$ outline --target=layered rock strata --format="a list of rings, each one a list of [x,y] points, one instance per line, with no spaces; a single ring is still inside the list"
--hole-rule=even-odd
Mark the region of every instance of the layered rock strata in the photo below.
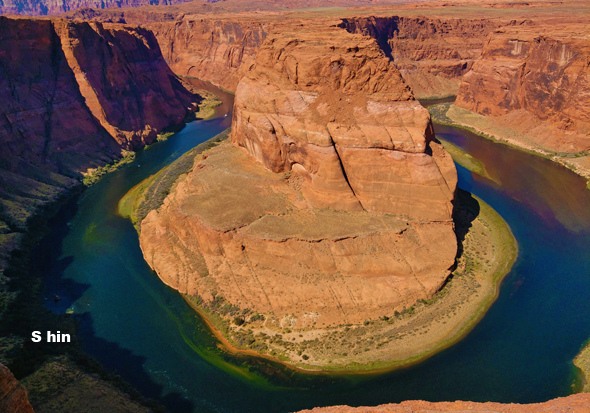
[[[121,157],[121,148],[134,149],[156,140],[158,130],[183,122],[196,97],[185,89],[165,63],[154,36],[145,30],[115,25],[80,23],[58,20],[10,19],[0,16],[0,140],[2,147],[0,158],[0,268],[4,267],[6,258],[26,229],[29,219],[49,201],[56,199],[78,184],[83,172]]]
[[[434,136],[428,113],[414,98],[395,67],[381,52],[373,40],[359,35],[348,35],[335,29],[321,31],[317,29],[311,32],[270,36],[257,55],[256,62],[240,82],[236,94],[232,134],[232,141],[238,146],[245,148],[249,155],[275,173],[290,172],[302,179],[301,188],[306,200],[314,207],[396,214],[416,219],[450,220],[456,177],[454,166],[439,145],[432,142]]]
[[[361,33],[375,38],[383,51],[395,64],[407,83],[412,89],[416,97],[421,98],[456,95],[463,75],[470,71],[474,61],[480,57],[482,48],[487,36],[499,23],[486,19],[448,19],[417,17],[391,16],[393,17],[345,18],[339,26],[352,33]]]
[[[459,107],[494,119],[497,125],[512,129],[515,133],[523,136],[521,145],[535,147],[552,152],[576,153],[590,149],[590,43],[586,25],[571,24],[566,27],[555,25],[549,28],[540,25],[528,27],[510,27],[494,32],[486,42],[481,58],[475,62],[471,71],[465,75],[455,104]]]
[[[33,409],[30,403],[29,404],[27,393],[25,389],[14,377],[10,370],[0,363],[0,411],[7,413],[33,413]]]
[[[285,325],[297,328],[350,322],[357,323],[402,309],[419,299],[431,297],[444,283],[456,256],[456,242],[451,215],[457,176],[451,158],[434,139],[428,113],[416,101],[393,64],[383,55],[373,39],[348,33],[334,26],[295,26],[267,37],[254,63],[237,88],[232,129],[232,144],[226,143],[197,159],[193,171],[177,185],[159,210],[152,211],[141,224],[140,242],[145,258],[166,284],[190,295],[199,295],[205,304],[221,300],[237,307],[264,314],[269,325]]]
[[[184,76],[193,76],[210,81],[229,90],[235,90],[239,81],[252,63],[257,51],[268,33],[284,24],[284,20],[293,21],[294,17],[285,15],[282,19],[272,15],[245,15],[238,18],[231,14],[221,16],[196,9],[200,14],[183,13],[173,9],[167,14],[155,8],[143,10],[82,10],[69,16],[101,21],[124,22],[143,25],[153,31],[158,39],[165,58],[175,73]],[[470,70],[473,63],[481,54],[482,48],[488,34],[501,23],[487,19],[406,17],[396,15],[385,17],[357,17],[343,18],[337,25],[351,32],[373,37],[383,51],[395,64],[417,98],[449,96],[457,93],[462,76]],[[336,23],[322,18],[327,26]]]
[[[488,402],[482,403],[460,401],[448,402],[405,401],[399,404],[389,404],[372,407],[360,407],[338,406],[316,408],[299,412],[301,413],[420,413],[450,412],[463,413],[472,412],[495,413],[559,413],[563,412],[574,413],[586,413],[590,404],[590,394],[576,394],[566,397],[553,399],[543,403],[525,404],[505,404]]]
[[[198,18],[188,16],[179,21],[158,23],[152,22],[147,25],[157,38],[162,49],[163,55],[173,71],[177,74],[182,76],[197,77],[211,82],[228,90],[235,91],[240,79],[253,61],[257,51],[274,24],[263,19],[243,18],[238,19]]]
[[[116,7],[136,7],[146,5],[170,5],[185,2],[190,0],[69,0],[65,1],[49,0],[3,0],[0,4],[0,14],[19,14],[32,16],[47,15],[53,15],[63,13],[81,8],[90,7],[101,9]]]

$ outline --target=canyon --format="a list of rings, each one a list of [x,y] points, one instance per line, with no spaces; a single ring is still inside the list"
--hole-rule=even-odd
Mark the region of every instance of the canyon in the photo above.
[[[122,157],[131,158],[134,151],[156,141],[159,133],[180,128],[202,99],[199,95],[187,90],[165,63],[154,35],[145,29],[125,27],[121,25],[54,20],[14,19],[0,16],[0,156],[0,287],[2,294],[0,313],[2,360],[10,366],[27,352],[20,322],[30,316],[37,322],[47,317],[41,310],[27,303],[40,293],[38,282],[27,277],[28,265],[25,259],[45,230],[45,217],[53,215],[61,205],[81,191],[85,178],[110,169]],[[31,363],[41,362],[32,356]],[[5,403],[14,403],[7,397]]]
[[[261,314],[264,318],[299,328],[331,324],[358,323],[403,309],[419,299],[429,299],[442,286],[454,262],[456,251],[451,213],[457,177],[451,158],[434,139],[428,113],[415,100],[396,69],[381,52],[373,40],[335,28],[297,26],[267,38],[258,53],[255,62],[237,86],[231,144],[225,143],[204,156],[164,202],[164,207],[149,214],[141,223],[140,242],[146,259],[168,285],[190,295],[201,297],[207,304],[219,296],[232,305]],[[160,249],[161,244],[171,245],[172,251]],[[370,160],[371,169],[358,159]]]
[[[530,17],[523,11],[508,13],[465,12],[434,2],[432,12],[422,6],[400,7],[395,16],[380,9],[346,11],[343,18],[295,14],[247,13],[237,16],[215,14],[215,5],[182,6],[115,10],[82,10],[68,14],[68,20],[0,19],[1,80],[6,116],[0,123],[2,143],[2,230],[3,266],[23,235],[32,216],[79,184],[81,173],[121,158],[121,150],[135,150],[155,141],[158,133],[182,122],[200,99],[186,89],[175,75],[202,78],[237,93],[231,139],[196,157],[194,170],[180,179],[164,203],[141,223],[140,240],[146,259],[167,285],[196,298],[200,305],[211,303],[234,306],[230,324],[260,318],[281,329],[320,328],[391,316],[418,301],[431,299],[444,284],[456,257],[452,215],[456,176],[451,159],[435,140],[429,115],[414,99],[458,95],[447,116],[454,120],[486,133],[487,120],[503,130],[494,135],[511,143],[559,158],[582,174],[589,170],[588,65],[588,26],[575,17],[566,27],[561,17],[544,17],[541,3],[532,2]],[[460,402],[442,405],[416,401],[374,408],[333,407],[331,411],[445,411],[449,409],[505,411],[558,411],[565,407],[582,410],[589,399],[578,395],[526,407]]]
[[[98,23],[75,23],[63,20],[31,20],[0,17],[0,33],[2,117],[0,121],[0,137],[2,141],[0,207],[2,250],[0,267],[5,268],[7,259],[27,229],[28,221],[51,202],[65,195],[70,189],[79,185],[83,174],[120,158],[123,151],[135,150],[155,141],[159,132],[169,127],[182,124],[199,99],[185,88],[163,60],[155,37],[148,30]]]
[[[487,40],[480,58],[475,62],[471,71],[463,77],[454,107],[449,110],[448,117],[460,124],[488,133],[497,139],[547,156],[567,166],[585,177],[590,179],[590,101],[588,97],[590,90],[590,43],[588,39],[588,26],[584,24],[556,24],[542,30],[540,25],[532,23],[522,26],[510,26],[494,32]]]
[[[29,403],[26,390],[23,385],[16,380],[13,375],[4,365],[0,364],[0,410],[5,413],[33,413],[33,409],[30,403]]]
[[[480,403],[459,401],[453,402],[444,402],[406,401],[399,404],[390,404],[373,407],[360,407],[338,406],[319,408],[301,411],[300,413],[424,413],[447,412],[457,412],[464,413],[471,412],[494,413],[555,413],[560,412],[583,413],[587,412],[590,404],[590,394],[587,393],[583,394],[578,394],[551,400],[544,403],[523,404]]]

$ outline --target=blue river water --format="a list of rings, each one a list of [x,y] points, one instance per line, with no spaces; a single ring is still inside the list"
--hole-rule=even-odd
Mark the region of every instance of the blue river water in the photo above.
[[[143,394],[158,401],[174,412],[282,412],[336,404],[373,405],[410,399],[518,402],[537,402],[571,393],[577,377],[571,361],[590,334],[590,194],[583,179],[555,163],[486,140],[459,129],[435,125],[437,135],[464,149],[484,164],[491,180],[477,176],[459,166],[459,186],[483,199],[501,214],[509,224],[519,244],[519,258],[502,284],[500,295],[482,321],[461,342],[415,366],[384,374],[338,375],[334,374],[303,374],[262,359],[223,353],[204,323],[176,292],[165,286],[143,260],[136,233],[130,222],[117,214],[117,203],[131,187],[230,125],[231,115],[224,117],[231,105],[224,105],[215,119],[190,123],[181,132],[138,153],[135,162],[105,177],[65,208],[52,223],[52,233],[40,245],[37,269],[45,278],[46,306],[56,313],[72,313],[80,322],[78,337],[87,352],[136,387]],[[62,298],[58,303],[51,300],[56,294]]]

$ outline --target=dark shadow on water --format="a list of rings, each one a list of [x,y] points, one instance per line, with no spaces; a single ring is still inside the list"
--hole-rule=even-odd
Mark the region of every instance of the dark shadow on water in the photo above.
[[[9,367],[18,379],[32,373],[51,357],[64,354],[75,355],[77,366],[86,372],[93,372],[91,367],[99,365],[90,360],[95,357],[101,360],[101,365],[105,370],[101,376],[106,377],[114,375],[121,377],[124,381],[133,382],[134,387],[146,398],[153,398],[171,411],[193,411],[194,405],[180,393],[170,393],[162,397],[164,389],[162,385],[155,383],[144,369],[145,358],[134,354],[129,350],[96,336],[92,316],[89,312],[73,315],[65,314],[66,310],[89,289],[90,285],[77,282],[62,276],[75,259],[71,256],[61,257],[63,250],[63,241],[71,230],[68,224],[78,211],[77,200],[72,200],[59,210],[55,217],[48,222],[43,230],[46,235],[37,242],[31,241],[29,253],[21,251],[14,254],[8,275],[13,275],[12,290],[20,292],[19,299],[7,310],[8,318],[1,320],[2,335],[10,333],[24,338],[22,346],[10,361]],[[34,343],[30,340],[31,332],[37,330],[43,334],[47,331],[59,331],[70,334],[73,340],[71,344]],[[116,386],[123,388],[130,388],[119,380],[109,381]]]
[[[480,212],[480,207],[478,201],[473,197],[471,193],[459,188],[457,188],[456,197],[454,202],[453,217],[455,224],[455,231],[458,243],[457,260],[462,256],[464,249],[464,242],[467,234],[472,226],[472,222],[477,218]]]
[[[164,406],[168,411],[179,412],[190,412],[194,410],[192,402],[188,400],[180,393],[170,393],[162,397],[164,389],[162,385],[155,383],[144,369],[144,365],[146,361],[145,357],[134,355],[130,350],[123,348],[116,343],[110,342],[96,336],[93,327],[93,321],[91,313],[84,313],[75,317],[79,323],[80,327],[77,333],[84,343],[89,343],[82,349],[92,356],[101,360],[101,365],[111,373],[115,374],[124,380],[133,384],[133,388],[145,397],[155,399]]]

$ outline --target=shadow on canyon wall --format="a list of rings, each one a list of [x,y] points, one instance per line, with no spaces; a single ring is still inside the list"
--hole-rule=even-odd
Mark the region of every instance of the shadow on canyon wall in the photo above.
[[[164,411],[159,404],[172,411],[193,411],[194,405],[179,393],[172,393],[162,396],[163,387],[153,381],[144,369],[145,358],[137,355],[119,345],[96,336],[92,315],[88,312],[72,315],[66,314],[67,309],[85,294],[91,286],[64,277],[65,271],[75,260],[70,256],[62,257],[62,242],[71,230],[68,223],[75,215],[78,209],[76,201],[71,199],[45,226],[38,225],[27,239],[26,247],[12,254],[6,274],[11,280],[8,290],[19,293],[18,298],[11,302],[0,322],[2,333],[1,341],[8,341],[8,352],[4,348],[1,354],[3,360],[19,380],[33,373],[54,356],[65,355],[75,362],[76,366],[87,373],[96,374],[120,390],[128,393],[132,399],[157,410]],[[37,329],[43,335],[48,331],[70,334],[73,343],[35,343],[31,341],[31,333]],[[102,360],[102,366],[84,352],[95,354],[109,354],[108,361]],[[91,348],[83,348],[80,338],[83,334],[85,343],[91,343]],[[133,388],[124,381],[133,379]],[[156,402],[144,398],[154,398]],[[45,234],[41,239],[39,233]]]

